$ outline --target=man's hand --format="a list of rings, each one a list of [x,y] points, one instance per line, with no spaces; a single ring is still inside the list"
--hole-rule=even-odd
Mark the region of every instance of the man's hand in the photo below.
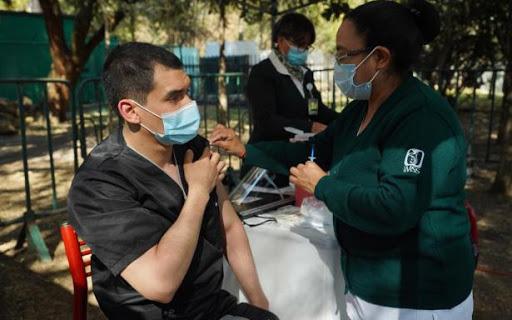
[[[189,190],[197,190],[209,194],[214,188],[218,180],[222,180],[225,174],[226,165],[225,162],[220,160],[220,155],[217,153],[211,153],[208,148],[205,148],[201,157],[198,161],[193,162],[193,154],[192,150],[187,150],[184,161],[184,165],[185,177],[189,186]]]
[[[292,167],[290,170],[290,182],[303,189],[313,194],[315,190],[316,186],[321,178],[328,174],[320,168],[315,162],[309,161],[304,164],[300,164],[296,167]]]
[[[313,122],[311,130],[314,133],[319,133],[323,131],[327,128],[327,125],[323,124],[319,122]]]
[[[267,298],[264,294],[262,291],[261,294],[259,297],[248,298],[249,305],[250,304],[265,310],[269,310],[269,302]]]
[[[210,144],[217,146],[225,150],[229,153],[235,155],[242,158],[245,154],[245,147],[236,134],[235,131],[220,124],[218,124],[213,131],[209,138]]]

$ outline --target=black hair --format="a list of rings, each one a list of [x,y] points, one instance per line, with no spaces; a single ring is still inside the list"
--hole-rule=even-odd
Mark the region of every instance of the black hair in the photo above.
[[[408,72],[417,60],[421,52],[423,45],[432,42],[440,31],[440,20],[438,12],[433,5],[424,0],[411,0],[404,4],[400,4],[393,1],[379,0],[364,4],[347,13],[345,18],[354,23],[357,30],[365,39],[366,43],[366,48],[370,50],[377,46],[384,46],[390,50],[392,57],[392,69],[402,75]]]
[[[315,28],[312,22],[305,16],[301,14],[297,13],[289,13],[284,15],[278,20],[273,28],[272,33],[272,42],[276,43],[279,36],[281,36],[287,39],[294,41],[298,45],[307,44],[305,45],[310,45],[315,42],[316,38]]]
[[[120,100],[126,98],[134,99],[140,103],[145,103],[147,96],[154,86],[154,68],[157,63],[171,69],[183,69],[183,63],[171,52],[161,47],[146,43],[130,42],[119,46],[113,49],[107,57],[103,67],[103,80],[106,96],[108,101],[113,108],[117,111],[117,105]]]

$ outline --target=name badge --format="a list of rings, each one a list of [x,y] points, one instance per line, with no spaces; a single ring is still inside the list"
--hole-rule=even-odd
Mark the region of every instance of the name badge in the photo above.
[[[318,114],[318,100],[315,98],[312,98],[308,99],[308,115],[313,116],[319,115]]]

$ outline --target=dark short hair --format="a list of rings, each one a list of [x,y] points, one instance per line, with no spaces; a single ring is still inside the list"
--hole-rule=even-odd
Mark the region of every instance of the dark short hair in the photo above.
[[[130,42],[119,46],[113,49],[108,56],[103,67],[103,80],[106,96],[110,105],[116,110],[118,102],[122,99],[128,98],[136,100],[141,103],[145,103],[148,94],[154,87],[154,73],[155,65],[159,64],[170,69],[183,69],[183,63],[171,52],[161,47],[146,43]]]
[[[408,72],[419,57],[424,44],[430,43],[440,33],[440,20],[438,12],[431,4],[424,0],[411,0],[405,5],[393,1],[381,0],[366,3],[349,12],[345,17],[354,23],[359,34],[363,36],[366,42],[366,47],[370,50],[377,46],[384,46],[390,50],[392,57],[391,65],[394,70],[402,75]]]
[[[298,43],[296,44],[300,44],[308,40],[308,45],[309,45],[315,42],[316,36],[315,29],[313,23],[305,16],[301,14],[297,13],[289,13],[282,16],[276,23],[273,29],[272,34],[272,39],[273,43],[276,43],[279,36],[289,39]]]

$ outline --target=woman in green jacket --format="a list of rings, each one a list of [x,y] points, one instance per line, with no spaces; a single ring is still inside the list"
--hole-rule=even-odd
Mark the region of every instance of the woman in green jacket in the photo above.
[[[439,32],[439,17],[435,8],[424,0],[416,0],[406,6],[390,1],[373,1],[358,7],[347,14],[337,33],[337,52],[334,78],[341,91],[353,100],[334,123],[307,143],[293,144],[282,141],[258,143],[244,146],[232,130],[219,126],[210,137],[210,142],[244,158],[246,163],[288,173],[292,183],[315,194],[333,213],[336,233],[342,252],[342,266],[346,288],[346,307],[350,319],[408,320],[413,319],[471,319],[473,308],[472,290],[474,265],[467,214],[464,207],[466,171],[466,144],[458,118],[448,103],[433,90],[412,75],[411,68],[424,45],[432,41]],[[306,161],[313,148],[316,152],[314,161]]]

